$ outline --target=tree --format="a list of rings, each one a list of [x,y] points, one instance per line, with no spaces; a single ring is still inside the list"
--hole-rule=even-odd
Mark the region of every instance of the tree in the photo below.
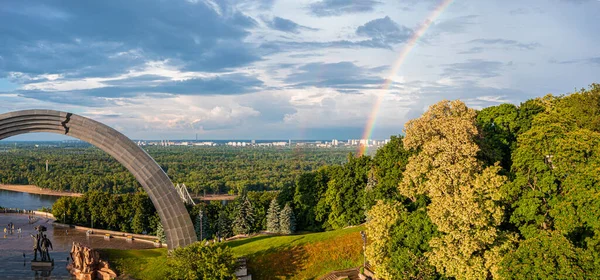
[[[156,235],[158,240],[163,243],[166,242],[166,235],[163,226],[161,222],[160,221],[157,225],[156,231]]]
[[[220,238],[225,239],[233,235],[232,230],[231,221],[228,216],[226,211],[221,211],[219,214],[216,227],[217,229],[217,238],[222,239]]]
[[[285,207],[283,209],[280,214],[280,217],[279,232],[283,234],[291,234],[295,232],[295,226],[296,226],[294,214],[292,208],[289,203],[286,203]]]
[[[404,207],[399,202],[389,203],[379,200],[376,205],[369,210],[367,214],[366,232],[370,241],[365,252],[367,258],[374,267],[375,277],[382,279],[394,279],[391,264],[392,266],[391,251],[391,233],[393,226],[400,220],[400,212],[405,211]]]
[[[279,204],[278,204],[276,199],[273,199],[270,204],[267,215],[267,231],[274,233],[278,233],[279,231],[279,215],[280,209]]]
[[[371,205],[366,205],[365,192],[369,178],[369,172],[371,169],[371,158],[367,156],[355,157],[351,154],[349,154],[347,163],[340,167],[333,167],[329,169],[329,180],[327,189],[323,196],[317,205],[316,212],[316,217],[318,221],[322,222],[325,229],[337,229],[362,223],[365,219],[365,211]]]
[[[399,187],[400,193],[414,200],[421,194],[429,196],[431,200],[427,213],[431,220],[437,227],[441,235],[430,240],[431,251],[426,254],[430,263],[447,276],[468,279],[483,279],[496,276],[497,266],[504,252],[510,248],[515,237],[498,229],[503,220],[504,212],[500,190],[506,179],[498,174],[500,167],[496,165],[483,169],[483,165],[476,157],[480,150],[475,140],[478,133],[476,125],[476,112],[459,101],[442,101],[430,107],[420,118],[409,121],[405,127],[406,136],[403,141],[405,148],[418,152],[409,159],[403,179]]]
[[[563,236],[557,232],[544,233],[524,241],[520,244],[517,250],[507,255],[501,263],[499,274],[503,279],[592,279],[597,277],[597,274],[593,274],[593,259],[584,250],[575,247]]]
[[[390,199],[399,200],[398,185],[402,178],[402,173],[404,172],[408,159],[411,154],[409,151],[405,150],[402,142],[403,136],[391,136],[390,141],[382,147],[378,149],[373,159],[375,176],[377,183],[373,191],[372,199],[376,200],[383,199]]]
[[[200,208],[198,214],[196,217],[194,227],[195,225],[195,230],[197,237],[197,238],[200,242],[200,240],[210,239],[212,234],[211,235],[210,228],[208,218],[206,212],[201,209]]]
[[[296,219],[298,228],[306,230],[321,230],[321,223],[317,221],[316,214],[316,207],[319,201],[327,189],[328,175],[328,167],[323,167],[316,171],[307,173],[304,173],[297,177],[295,187],[293,200],[294,204],[294,211],[296,215]]]
[[[213,244],[205,245],[201,242],[197,242],[187,246],[174,249],[167,261],[167,271],[168,279],[191,279],[236,279],[235,274],[237,267],[237,261],[233,256],[231,249],[226,246]]]
[[[233,228],[234,234],[248,234],[252,232],[253,225],[255,221],[254,211],[253,206],[250,201],[247,197],[242,197],[241,202],[238,207],[236,217],[234,221]]]

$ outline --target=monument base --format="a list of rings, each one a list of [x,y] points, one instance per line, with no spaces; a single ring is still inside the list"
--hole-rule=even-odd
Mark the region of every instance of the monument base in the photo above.
[[[54,265],[54,261],[36,261],[32,260],[31,262],[31,266],[34,267],[53,267]]]

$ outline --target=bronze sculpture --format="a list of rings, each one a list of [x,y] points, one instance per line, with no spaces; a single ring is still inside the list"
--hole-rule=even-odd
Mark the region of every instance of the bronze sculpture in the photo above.
[[[50,262],[54,261],[50,257],[48,248],[53,249],[52,244],[47,235],[42,232],[46,232],[46,227],[41,225],[34,228],[39,232],[35,235],[30,235],[33,239],[34,245],[33,243],[34,257],[33,261],[37,263],[37,253],[40,252],[41,262]]]

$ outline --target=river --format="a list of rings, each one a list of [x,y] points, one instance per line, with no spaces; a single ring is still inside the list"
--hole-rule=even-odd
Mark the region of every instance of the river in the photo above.
[[[53,203],[60,197],[45,195],[33,194],[22,192],[17,192],[5,190],[0,190],[0,207],[9,208],[16,208],[30,210],[37,210],[43,207],[47,208],[51,208]]]

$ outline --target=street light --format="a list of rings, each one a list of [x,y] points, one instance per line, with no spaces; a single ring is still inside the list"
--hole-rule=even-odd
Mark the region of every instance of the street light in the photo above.
[[[203,212],[201,208],[199,211],[199,215],[200,231],[200,241],[204,240],[203,239]]]
[[[361,236],[363,241],[363,268],[366,269],[366,243],[367,239],[366,232],[364,231],[360,231]]]

